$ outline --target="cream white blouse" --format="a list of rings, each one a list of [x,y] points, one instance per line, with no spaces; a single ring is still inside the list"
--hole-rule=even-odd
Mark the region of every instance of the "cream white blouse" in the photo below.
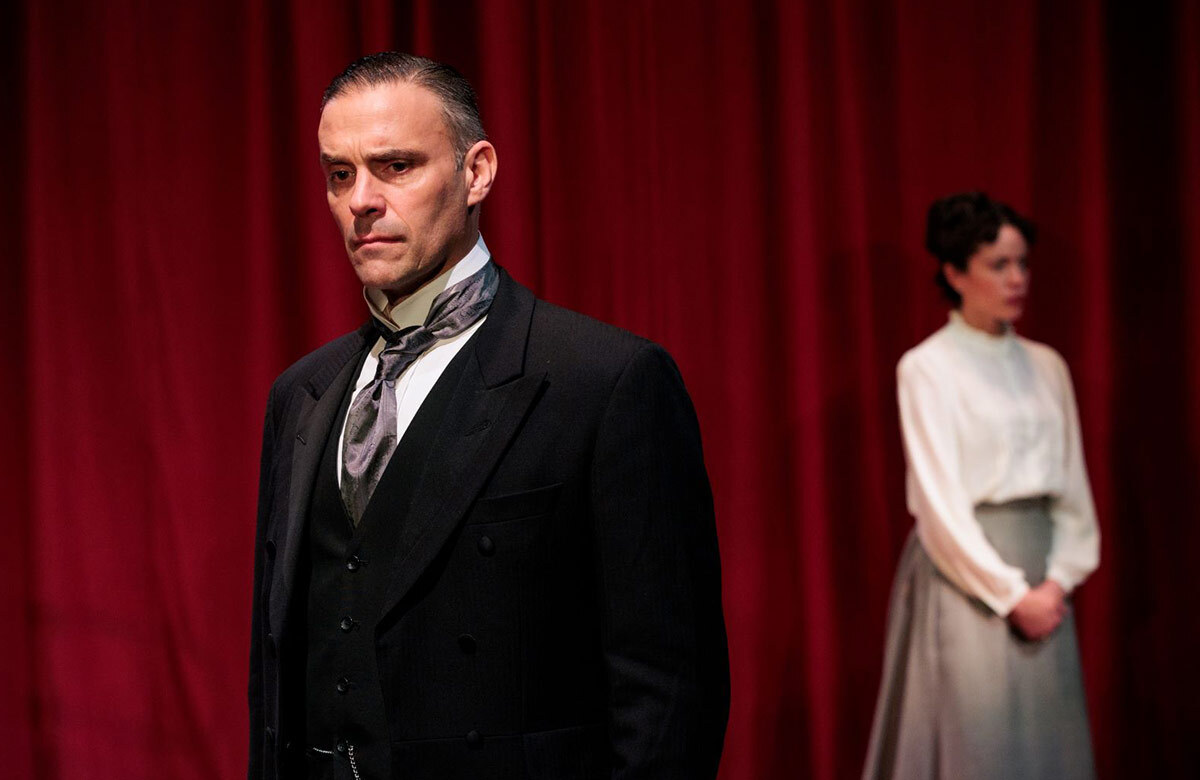
[[[998,337],[969,326],[956,311],[951,313],[949,323],[903,356],[898,365],[898,396],[907,469],[907,505],[916,520],[917,537],[936,566],[951,582],[1005,617],[1030,588],[1023,571],[1004,562],[986,539],[973,513],[976,505],[1049,495],[1054,526],[1052,547],[1048,557],[1047,575],[1069,592],[1098,567],[1099,533],[1084,461],[1078,416],[1068,367],[1051,347],[1019,337],[1011,330]]]

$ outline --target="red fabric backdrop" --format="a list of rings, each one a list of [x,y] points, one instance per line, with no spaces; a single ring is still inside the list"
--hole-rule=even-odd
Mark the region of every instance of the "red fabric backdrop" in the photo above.
[[[935,195],[979,186],[1029,212],[1043,227],[1025,333],[1058,346],[1073,368],[1104,539],[1102,567],[1077,600],[1098,761],[1105,777],[1188,777],[1200,766],[1197,595],[1200,408],[1200,9],[1195,1],[1096,4],[1085,0],[811,2],[478,0],[473,2],[209,2],[194,5],[136,0],[29,2],[0,11],[8,118],[0,129],[11,175],[0,192],[6,241],[0,331],[5,357],[3,495],[0,715],[6,777],[231,779],[243,773],[246,721],[244,699],[255,473],[262,409],[271,379],[296,357],[361,321],[364,308],[325,208],[315,146],[318,94],[336,72],[358,54],[396,46],[451,61],[475,81],[502,166],[485,211],[485,235],[498,260],[545,297],[655,338],[676,355],[699,410],[721,533],[734,694],[722,778],[853,777],[861,767],[879,673],[886,601],[896,555],[908,530],[892,370],[900,354],[944,321],[920,243],[924,210]]]

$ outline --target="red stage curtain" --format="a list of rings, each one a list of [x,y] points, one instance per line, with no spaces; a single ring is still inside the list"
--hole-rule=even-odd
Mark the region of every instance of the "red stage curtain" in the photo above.
[[[260,418],[271,379],[295,358],[361,321],[365,310],[326,210],[314,143],[320,91],[336,72],[358,54],[396,46],[454,62],[476,83],[502,165],[485,213],[485,235],[499,262],[547,298],[656,338],[677,357],[699,411],[718,511],[734,689],[723,779],[854,777],[861,767],[879,673],[886,602],[896,557],[907,530],[893,370],[899,356],[944,321],[920,241],[926,204],[949,191],[981,187],[1032,214],[1042,227],[1026,334],[1057,346],[1073,368],[1104,537],[1102,567],[1077,600],[1098,763],[1105,777],[1188,777],[1200,766],[1196,602],[1200,523],[1200,10],[1194,0],[1137,3],[1058,0],[995,2],[480,0],[476,2],[150,2],[146,0],[25,2],[0,11],[8,120],[1,124],[10,175],[0,195],[7,246],[0,327],[5,359],[3,501],[0,721],[6,777],[234,779],[245,771],[245,666]]]

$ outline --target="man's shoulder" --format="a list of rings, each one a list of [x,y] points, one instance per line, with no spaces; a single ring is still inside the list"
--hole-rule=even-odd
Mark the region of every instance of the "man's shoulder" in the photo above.
[[[363,328],[360,327],[328,342],[308,353],[293,363],[278,376],[273,384],[272,393],[277,397],[289,395],[293,389],[311,380],[332,368],[339,368],[353,355],[363,348],[364,342]]]
[[[532,318],[529,343],[531,352],[554,364],[561,370],[571,370],[589,373],[620,373],[637,354],[650,351],[666,354],[663,348],[646,338],[627,330],[573,310],[551,303],[539,298]]]

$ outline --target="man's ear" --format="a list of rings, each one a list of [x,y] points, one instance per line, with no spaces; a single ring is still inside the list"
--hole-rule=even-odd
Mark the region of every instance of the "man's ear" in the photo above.
[[[488,140],[482,140],[475,143],[464,156],[463,165],[463,171],[467,186],[467,208],[473,207],[485,199],[495,178],[497,167],[497,159],[496,150]]]

